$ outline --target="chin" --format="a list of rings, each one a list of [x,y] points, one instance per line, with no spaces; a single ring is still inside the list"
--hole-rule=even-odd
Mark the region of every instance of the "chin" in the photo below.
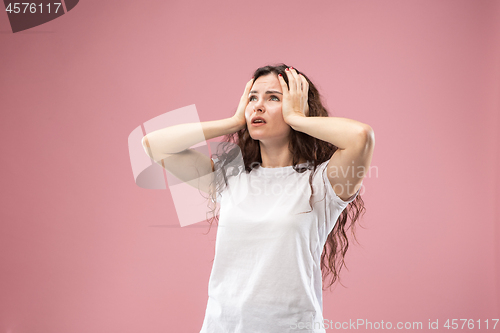
[[[258,136],[250,134],[250,137],[254,140],[261,140],[263,138],[262,135],[256,135]]]

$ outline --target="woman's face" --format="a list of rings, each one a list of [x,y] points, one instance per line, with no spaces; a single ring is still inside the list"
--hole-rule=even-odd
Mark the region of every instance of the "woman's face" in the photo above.
[[[273,73],[264,76],[260,76],[254,83],[249,94],[249,102],[246,108],[245,113],[249,134],[254,140],[279,139],[288,139],[291,128],[283,119],[282,110],[282,102],[283,96],[281,86],[277,76]],[[255,116],[259,116],[265,119],[265,124],[253,124],[252,121]]]

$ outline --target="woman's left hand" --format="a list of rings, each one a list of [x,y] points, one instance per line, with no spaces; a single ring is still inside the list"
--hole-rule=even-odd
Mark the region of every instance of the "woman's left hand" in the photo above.
[[[291,118],[298,117],[306,117],[308,114],[308,94],[309,86],[307,81],[303,75],[297,74],[296,70],[292,68],[288,68],[286,71],[288,79],[289,87],[288,89],[286,82],[282,76],[278,76],[283,91],[282,112],[284,120],[288,125]]]

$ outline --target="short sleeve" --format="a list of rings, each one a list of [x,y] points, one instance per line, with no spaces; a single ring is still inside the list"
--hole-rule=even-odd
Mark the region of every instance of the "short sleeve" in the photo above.
[[[242,159],[237,158],[229,163],[224,165],[223,169],[227,182],[220,191],[217,191],[216,198],[216,202],[221,202],[223,198],[223,195],[227,188],[231,183],[240,178],[241,174],[245,172],[245,167]],[[217,177],[218,170],[221,166],[216,163],[220,160],[216,157],[211,156],[211,158],[214,163],[214,167],[215,177]]]
[[[332,200],[337,204],[343,208],[347,207],[348,204],[355,200],[355,199],[360,192],[361,188],[362,187],[359,188],[357,192],[350,197],[347,201],[342,200],[335,192],[328,178],[327,173],[327,167],[329,160],[327,160],[318,166],[318,172],[320,172],[322,176],[322,178],[326,191],[326,197],[331,199]]]
[[[222,197],[221,192],[217,191],[216,194],[216,202],[219,202],[220,204]],[[216,163],[218,160],[217,158],[213,157],[211,157],[211,159],[214,163],[214,172],[216,168],[217,167]]]

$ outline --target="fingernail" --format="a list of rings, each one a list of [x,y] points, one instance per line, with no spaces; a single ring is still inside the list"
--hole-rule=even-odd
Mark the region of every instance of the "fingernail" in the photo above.
[[[283,75],[279,74],[280,77],[283,77],[281,76]]]
[[[290,67],[290,69],[293,69],[293,67]]]
[[[286,68],[286,71],[290,70],[288,69],[290,68]]]

